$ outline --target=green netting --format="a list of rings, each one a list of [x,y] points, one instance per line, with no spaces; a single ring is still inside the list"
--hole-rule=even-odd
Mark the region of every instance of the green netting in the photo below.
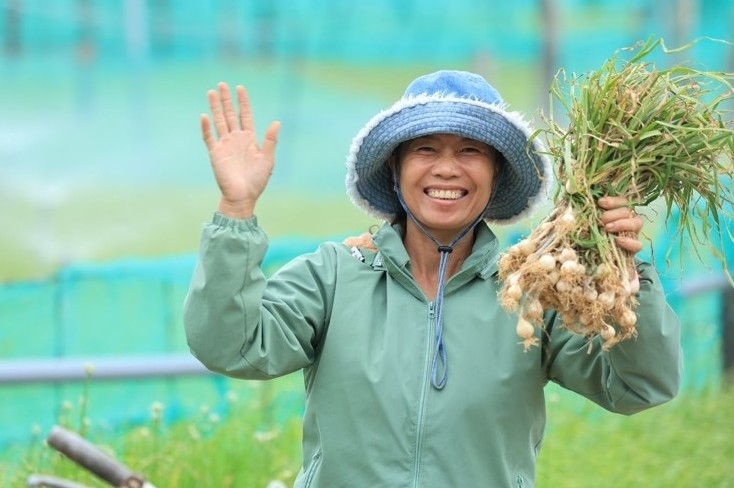
[[[402,62],[423,59],[450,61],[476,56],[480,52],[491,52],[493,56],[533,59],[538,55],[542,31],[551,17],[560,34],[555,37],[561,49],[577,67],[600,51],[607,52],[653,32],[670,37],[675,35],[724,37],[728,36],[732,3],[728,0],[711,0],[697,3],[695,10],[684,10],[677,4],[663,6],[653,0],[567,0],[548,3],[556,9],[553,17],[543,11],[540,2],[529,0],[489,3],[483,0],[455,0],[448,2],[433,0],[373,0],[369,2],[355,2],[348,0],[259,0],[221,3],[204,0],[168,0],[164,2],[80,2],[76,0],[28,0],[13,2],[5,0],[8,15],[0,20],[7,34],[5,38],[9,53],[45,54],[63,52],[80,58],[118,62],[128,57],[138,62],[159,58],[193,59],[215,55],[274,56],[347,60],[354,62]]]
[[[3,358],[132,356],[142,354],[167,354],[187,351],[181,319],[181,307],[196,256],[142,260],[127,260],[105,264],[83,264],[65,268],[48,282],[20,283],[0,285],[0,342],[3,348]],[[73,407],[70,415],[81,416],[80,398],[87,398],[88,406],[84,415],[99,426],[108,428],[148,419],[150,406],[156,400],[166,405],[166,419],[171,420],[196,412],[202,405],[226,406],[227,393],[232,387],[231,381],[221,377],[171,378],[94,382],[93,375],[89,384],[11,385],[0,388],[0,443],[28,440],[34,425],[48,427],[67,411],[64,406]],[[682,296],[686,281],[667,271],[670,300],[683,322],[682,342],[685,356],[684,388],[699,390],[715,386],[721,377],[721,291],[716,289],[697,294]],[[271,271],[290,258],[315,248],[318,242],[306,239],[289,239],[273,242],[264,262],[265,268]],[[301,405],[296,402],[287,409],[294,414],[300,412]]]
[[[169,258],[126,260],[104,264],[85,263],[67,267],[47,282],[0,284],[0,341],[3,359],[68,357],[89,359],[93,368],[94,358],[107,356],[124,357],[187,352],[182,322],[182,304],[195,262],[195,255]],[[35,426],[45,431],[54,423],[64,421],[79,427],[87,418],[96,428],[110,429],[150,420],[150,407],[156,401],[166,406],[164,420],[171,421],[196,413],[205,405],[225,414],[230,390],[238,391],[241,400],[256,395],[248,382],[234,382],[219,376],[183,377],[148,379],[95,381],[93,369],[89,381],[52,384],[15,384],[0,386],[0,448],[14,442],[28,442]],[[291,238],[271,245],[263,265],[269,273],[294,255],[313,250],[317,244],[314,240]],[[280,411],[288,415],[300,414],[301,404],[293,401],[293,392],[285,392]]]

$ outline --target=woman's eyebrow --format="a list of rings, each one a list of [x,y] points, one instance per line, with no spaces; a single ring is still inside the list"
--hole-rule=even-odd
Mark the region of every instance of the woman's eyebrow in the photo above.
[[[420,136],[413,139],[409,142],[415,142],[423,140],[433,140],[437,139],[437,136],[433,134],[427,134],[429,135]]]

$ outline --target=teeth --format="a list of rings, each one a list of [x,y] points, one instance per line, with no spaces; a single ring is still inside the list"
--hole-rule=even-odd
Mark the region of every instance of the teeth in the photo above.
[[[446,190],[432,189],[427,191],[427,195],[432,198],[442,199],[447,200],[455,200],[460,198],[463,196],[464,192],[460,190]]]

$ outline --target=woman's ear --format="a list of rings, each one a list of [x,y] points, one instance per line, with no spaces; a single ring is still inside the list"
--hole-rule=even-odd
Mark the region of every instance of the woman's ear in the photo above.
[[[397,191],[398,187],[397,183],[398,173],[397,175],[398,155],[398,148],[396,148],[390,155],[387,160],[387,164],[390,170],[391,177],[393,181],[393,190]]]
[[[390,154],[387,161],[390,166],[391,170],[395,170],[397,165],[399,164],[400,157],[401,145],[398,145]]]
[[[495,153],[499,156],[495,160],[494,167],[492,182],[492,196],[498,187],[501,180],[503,176],[503,159],[499,155],[499,151]]]

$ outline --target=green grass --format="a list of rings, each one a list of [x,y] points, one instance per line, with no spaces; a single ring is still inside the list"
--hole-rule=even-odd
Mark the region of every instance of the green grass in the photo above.
[[[540,453],[537,480],[539,487],[562,487],[567,488],[593,486],[597,488],[633,486],[683,488],[703,486],[721,488],[734,486],[734,473],[731,456],[734,451],[734,389],[717,393],[686,394],[668,404],[628,417],[613,415],[587,403],[580,409],[568,408],[568,394],[559,395],[549,402],[549,425],[547,439]]]
[[[549,422],[537,469],[537,486],[567,488],[593,486],[597,488],[637,486],[676,488],[734,486],[734,473],[731,469],[731,455],[734,451],[734,389],[698,394],[688,393],[667,404],[630,417],[611,414],[558,388],[550,387],[548,393]],[[298,374],[272,383],[261,383],[254,401],[244,402],[231,399],[231,411],[224,419],[204,406],[198,416],[169,426],[159,421],[154,407],[149,424],[130,427],[118,435],[95,428],[94,422],[81,424],[88,438],[138,472],[144,473],[155,484],[168,487],[231,486],[265,487],[273,479],[291,485],[300,465],[300,421],[293,415],[276,420],[273,407],[279,394],[300,390]],[[20,454],[20,461],[12,466],[0,464],[0,486],[23,486],[29,473],[44,473],[71,479],[93,486],[105,486],[43,444],[39,439]],[[79,429],[79,412],[69,411],[63,422]],[[301,402],[299,392],[291,401]]]
[[[104,262],[122,258],[167,256],[196,252],[202,225],[210,219],[217,206],[218,194],[213,181],[212,188],[190,187],[160,187],[141,188],[119,187],[80,191],[52,208],[44,209],[25,198],[0,195],[0,208],[13,208],[13,213],[0,213],[0,225],[5,231],[0,236],[0,250],[4,263],[0,270],[0,282],[47,278],[67,263]],[[350,202],[346,194],[325,193],[320,195],[293,194],[289,192],[266,191],[256,209],[257,220],[272,240],[289,238],[340,239],[345,236],[361,234],[380,222],[368,216]],[[512,232],[524,229],[519,226],[493,229],[502,241]]]
[[[302,394],[298,388],[302,381],[299,375],[291,376],[268,382],[233,382],[227,397],[227,404],[218,408],[202,405],[198,413],[185,420],[171,424],[164,423],[165,405],[157,401],[151,402],[150,417],[147,423],[114,429],[104,423],[86,418],[86,405],[66,401],[61,407],[59,425],[79,433],[107,453],[123,463],[134,472],[141,473],[158,486],[171,487],[218,487],[241,486],[265,487],[270,481],[279,480],[291,486],[300,465],[301,426],[298,416],[302,403]],[[30,474],[43,474],[75,481],[91,487],[109,486],[46,445],[39,436],[26,448],[16,448],[0,455],[0,487],[23,487]]]
[[[348,92],[358,90],[355,96],[372,96],[384,103],[386,107],[397,100],[411,81],[419,76],[442,69],[454,69],[471,71],[483,75],[501,94],[512,110],[522,111],[529,117],[535,116],[538,109],[537,101],[545,104],[546,100],[536,100],[534,96],[544,91],[538,88],[537,81],[541,68],[535,64],[507,59],[492,58],[485,60],[470,60],[463,62],[433,64],[399,64],[387,67],[383,65],[373,65],[366,63],[357,63],[350,65],[325,62],[314,62],[304,65],[302,72],[304,76],[320,85]]]
[[[163,188],[113,188],[79,192],[50,209],[43,210],[28,200],[17,197],[0,197],[0,207],[13,209],[13,213],[0,213],[0,226],[7,230],[0,235],[0,248],[5,262],[0,269],[0,281],[37,279],[49,276],[66,263],[83,262],[103,262],[118,258],[162,256],[196,252],[202,224],[210,219],[219,199],[215,189],[177,187]],[[256,211],[260,223],[272,239],[294,236],[325,239],[365,232],[375,222],[351,204],[345,195],[306,196],[266,191]]]

